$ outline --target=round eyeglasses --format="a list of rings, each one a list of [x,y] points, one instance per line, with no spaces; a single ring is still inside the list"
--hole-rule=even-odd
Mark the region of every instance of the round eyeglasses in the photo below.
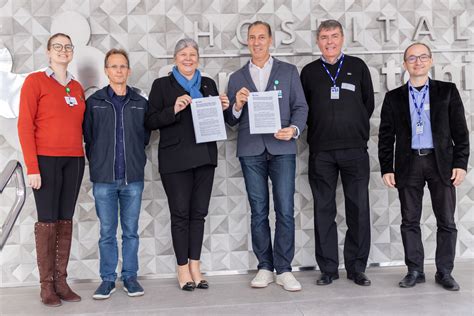
[[[54,50],[59,52],[63,50],[63,49],[67,52],[72,52],[74,49],[74,45],[70,44],[67,44],[63,45],[59,43],[54,43],[50,45]]]
[[[426,54],[423,54],[419,56],[412,55],[408,56],[405,61],[410,64],[414,64],[419,58],[420,62],[424,62],[422,63],[429,61],[431,58],[431,56]]]

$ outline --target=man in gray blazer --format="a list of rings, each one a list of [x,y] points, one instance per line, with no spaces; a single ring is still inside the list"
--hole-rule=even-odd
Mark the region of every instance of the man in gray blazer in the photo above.
[[[291,272],[291,265],[294,255],[294,237],[295,233],[294,212],[296,141],[305,127],[308,112],[308,108],[296,66],[278,60],[270,56],[269,49],[272,43],[271,29],[269,24],[261,21],[256,21],[248,26],[248,45],[251,55],[251,61],[230,76],[228,88],[228,94],[231,106],[225,113],[227,123],[232,126],[239,123],[237,148],[237,155],[240,160],[251,210],[251,224],[252,246],[259,263],[257,276],[251,281],[251,286],[257,288],[265,287],[274,281],[273,271],[277,270],[276,282],[288,291],[301,291],[301,284],[296,280]],[[251,92],[279,90],[280,117],[282,128],[273,134],[250,134],[247,100]],[[272,249],[271,236],[268,217],[269,213],[268,177],[272,183],[276,224],[274,246]]]

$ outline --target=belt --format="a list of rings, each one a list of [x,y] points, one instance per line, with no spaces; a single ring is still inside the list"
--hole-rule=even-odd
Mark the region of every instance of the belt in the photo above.
[[[433,153],[434,151],[434,149],[412,149],[412,153],[417,156],[425,156]]]

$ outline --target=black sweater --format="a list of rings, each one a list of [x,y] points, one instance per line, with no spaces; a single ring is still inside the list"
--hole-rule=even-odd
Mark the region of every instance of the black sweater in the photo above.
[[[330,90],[333,85],[332,81],[323,66],[321,58],[312,62],[304,67],[301,73],[301,79],[306,99],[309,107],[307,140],[310,147],[310,152],[315,153],[328,150],[367,147],[370,126],[369,121],[374,109],[374,93],[369,70],[366,64],[360,59],[356,57],[345,55],[342,67],[336,83],[339,88],[339,99],[335,100],[330,99]],[[340,61],[333,65],[325,64],[334,78]],[[342,82],[344,86],[349,88],[342,88]],[[356,89],[351,91],[352,86]]]

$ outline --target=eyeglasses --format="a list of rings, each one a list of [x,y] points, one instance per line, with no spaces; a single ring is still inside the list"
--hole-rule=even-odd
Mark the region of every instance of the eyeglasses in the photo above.
[[[63,45],[59,43],[54,43],[50,45],[55,51],[59,52],[63,50],[63,49],[67,52],[72,52],[74,49],[74,45],[70,44],[67,44]]]
[[[431,58],[431,56],[426,54],[423,54],[419,56],[412,55],[407,57],[405,60],[407,63],[412,64],[416,63],[417,59],[424,63],[430,60]]]
[[[129,68],[129,66],[127,65],[114,65],[110,66],[106,66],[106,68],[110,68],[114,70],[115,71],[119,70],[119,68],[122,72],[123,71]]]

